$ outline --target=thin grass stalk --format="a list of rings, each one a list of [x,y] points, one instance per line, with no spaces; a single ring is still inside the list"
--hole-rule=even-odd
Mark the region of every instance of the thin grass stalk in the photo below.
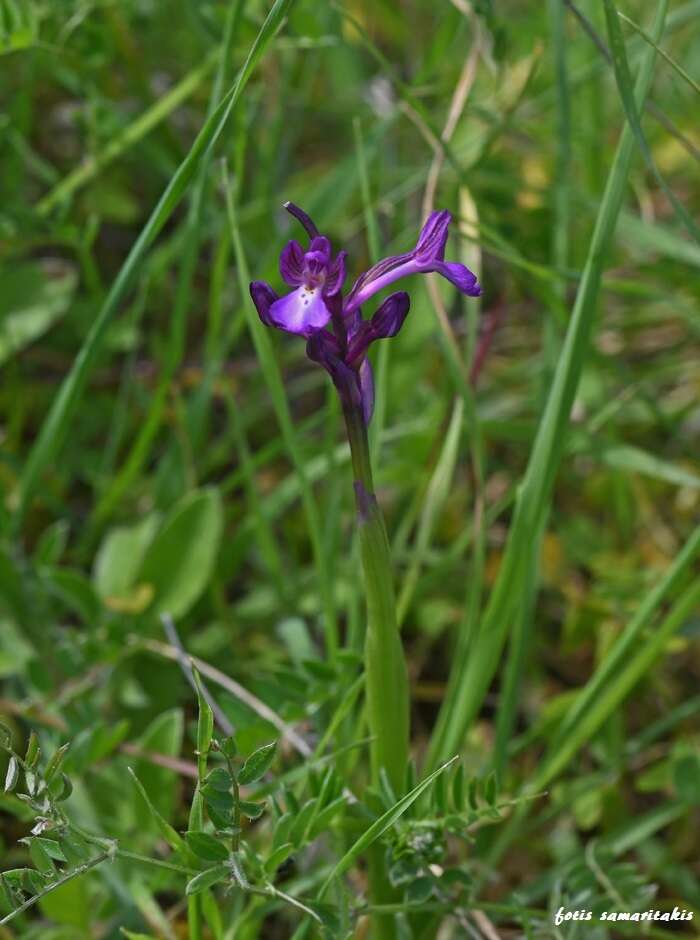
[[[279,27],[293,0],[276,0],[254,41],[247,58],[233,86],[203,125],[189,152],[171,179],[120,270],[69,373],[64,380],[44,421],[23,470],[13,523],[13,531],[16,535],[21,529],[28,508],[39,484],[43,471],[56,457],[68,434],[71,422],[84,393],[89,376],[105,344],[109,328],[124,298],[132,286],[149,249],[179,203],[193,178],[201,160],[216,144],[254,69]]]
[[[442,733],[433,735],[427,758],[427,768],[435,767],[442,759],[458,750],[469,726],[478,713],[498,666],[504,643],[528,591],[527,577],[540,546],[539,534],[550,505],[554,482],[563,451],[571,409],[589,348],[605,260],[622,204],[635,147],[635,137],[627,124],[623,130],[601,203],[571,318],[550,393],[521,487],[503,559],[472,650],[467,657],[458,655],[453,664],[441,713],[447,716],[437,727]],[[643,57],[636,88],[638,108],[644,104],[652,79],[655,50],[650,46]],[[658,40],[663,30],[668,0],[660,0],[652,33]]]
[[[99,526],[109,517],[134,481],[146,460],[163,420],[172,383],[184,356],[188,315],[192,301],[192,288],[200,251],[203,214],[207,196],[212,153],[210,149],[202,158],[193,187],[185,228],[184,244],[179,262],[179,270],[173,310],[162,372],[149,409],[124,464],[99,502],[94,513],[92,525]],[[214,113],[222,96],[229,60],[245,0],[235,0],[229,7],[218,68],[210,95],[208,116]]]

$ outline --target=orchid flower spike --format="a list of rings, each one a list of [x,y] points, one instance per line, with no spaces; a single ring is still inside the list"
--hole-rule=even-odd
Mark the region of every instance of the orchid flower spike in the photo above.
[[[302,224],[310,239],[307,250],[296,240],[290,241],[281,252],[279,265],[282,279],[293,289],[281,297],[265,282],[257,281],[250,284],[250,293],[263,323],[307,338],[307,356],[325,367],[339,391],[344,405],[360,404],[367,424],[373,410],[374,390],[371,368],[366,356],[368,348],[375,340],[395,336],[403,324],[410,306],[409,295],[401,290],[387,297],[370,319],[362,319],[361,308],[370,298],[399,279],[412,274],[439,273],[468,296],[478,296],[481,292],[476,276],[463,264],[443,260],[451,216],[446,210],[432,212],[424,224],[413,251],[383,259],[359,276],[345,298],[341,295],[346,275],[345,265],[347,253],[342,250],[333,258],[329,239],[322,235],[308,215],[292,203],[286,203],[285,208]]]

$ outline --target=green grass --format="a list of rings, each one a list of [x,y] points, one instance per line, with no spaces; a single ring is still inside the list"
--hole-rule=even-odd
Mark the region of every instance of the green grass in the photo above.
[[[554,926],[557,908],[700,910],[696,846],[700,764],[697,687],[699,507],[698,284],[698,0],[514,4],[429,3],[188,0],[183,3],[0,0],[0,584],[0,722],[8,792],[0,798],[0,916],[21,938],[254,938],[360,937],[367,913],[382,936],[470,936],[473,931],[555,938],[638,936],[639,925]],[[372,349],[378,401],[370,436],[375,481],[391,544],[399,623],[411,681],[412,755],[402,793],[397,768],[370,781],[370,734],[363,677],[365,601],[354,518],[351,463],[335,392],[296,338],[263,327],[247,292],[251,278],[280,287],[278,251],[301,232],[280,209],[286,199],[300,204],[349,259],[349,281],[381,256],[414,245],[431,175],[439,170],[433,203],[456,216],[446,254],[478,268],[484,296],[466,303],[445,283],[410,282],[411,313],[399,336]],[[365,870],[389,853],[394,882],[385,903],[372,903]],[[235,777],[252,754],[266,772],[236,795]],[[265,809],[237,833],[216,820],[229,797],[235,819]],[[490,323],[497,323],[475,386],[468,377]],[[203,677],[196,691],[178,639]],[[42,811],[51,824],[31,833]]]

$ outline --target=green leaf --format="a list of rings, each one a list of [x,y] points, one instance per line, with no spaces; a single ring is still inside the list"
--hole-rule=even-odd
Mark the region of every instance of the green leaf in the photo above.
[[[244,816],[252,820],[258,819],[264,812],[266,806],[265,802],[259,803],[248,801],[240,801],[240,809]]]
[[[276,741],[258,749],[246,760],[238,775],[238,782],[242,785],[249,785],[261,779],[270,766],[274,758],[276,749]]]
[[[60,769],[67,751],[70,747],[70,741],[57,749],[48,762],[44,774],[44,779],[49,786],[53,778]]]
[[[39,741],[36,734],[33,730],[30,735],[24,760],[26,765],[31,769],[36,765],[39,757]]]
[[[491,807],[496,803],[498,784],[496,774],[497,773],[493,772],[489,774],[484,783],[484,787],[483,791],[485,800]]]
[[[466,793],[466,774],[464,766],[461,762],[457,768],[452,785],[452,800],[454,808],[460,813],[465,807]]]
[[[56,565],[62,556],[66,548],[70,531],[70,526],[66,520],[59,519],[47,527],[42,533],[33,552],[33,557],[37,565]]]
[[[700,803],[700,757],[696,754],[685,754],[676,759],[673,764],[672,776],[675,789],[679,797],[691,804]]]
[[[635,97],[633,82],[626,53],[625,42],[616,8],[612,0],[603,0],[614,71],[618,88],[628,122],[635,136],[637,143],[647,165],[680,219],[696,242],[700,242],[700,228],[668,185],[658,169],[648,145],[640,120],[638,107]],[[662,0],[661,9],[665,17],[667,0]],[[657,44],[652,40],[654,49]]]
[[[201,778],[206,771],[206,759],[210,749],[214,730],[214,718],[212,709],[204,695],[200,675],[194,668],[193,673],[197,690],[198,706],[197,748]]]
[[[635,149],[634,136],[628,124],[623,130],[604,190],[573,307],[526,470],[520,486],[504,554],[474,641],[460,643],[451,668],[447,691],[430,744],[427,766],[431,767],[459,748],[469,726],[479,711],[501,660],[501,654],[509,632],[517,622],[532,591],[532,573],[540,548],[542,532],[550,509],[554,486],[567,439],[572,408],[590,350],[604,267],[610,256],[609,250],[623,201]],[[642,55],[635,91],[637,107],[643,107],[652,80],[655,55],[652,47]],[[661,36],[665,20],[665,0],[660,1],[652,35],[656,41]]]
[[[230,876],[230,871],[228,867],[224,865],[218,865],[207,870],[197,875],[188,882],[186,888],[186,895],[190,896],[197,893],[218,883],[229,880]]]
[[[435,770],[412,790],[398,801],[394,806],[375,821],[351,847],[335,866],[324,882],[319,893],[319,898],[323,897],[333,881],[349,869],[354,860],[386,832],[437,778],[441,774],[454,764],[458,757],[456,756]]]
[[[14,518],[15,531],[19,531],[26,510],[37,488],[43,471],[55,456],[64,441],[76,410],[83,396],[88,378],[104,346],[110,326],[127,294],[132,287],[149,249],[184,195],[200,164],[217,142],[253,71],[274,36],[290,6],[291,0],[275,0],[253,44],[232,88],[208,117],[184,159],[172,177],[122,267],[71,369],[54,398],[52,407],[37,436],[28,460],[24,463],[19,506]]]
[[[73,791],[73,785],[69,777],[64,773],[60,773],[60,776],[55,778],[52,782],[51,788],[51,792],[54,798],[58,802],[62,802],[68,799],[71,795]]]
[[[233,797],[231,793],[227,791],[223,791],[217,788],[209,782],[202,787],[201,792],[209,808],[219,812],[225,816],[231,812],[233,808]]]
[[[286,842],[274,849],[264,863],[264,868],[267,875],[271,877],[277,870],[290,856],[294,850],[294,845],[290,842]]]
[[[426,877],[418,877],[409,883],[405,891],[405,897],[407,902],[412,905],[424,904],[431,896],[433,888],[433,883],[431,879]]]
[[[75,936],[86,937],[90,935],[90,921],[92,913],[88,893],[88,883],[86,879],[80,878],[74,878],[62,885],[53,889],[40,900],[39,905],[45,917],[49,918],[58,924],[79,928],[80,932],[73,932]]]
[[[80,570],[63,567],[44,566],[41,570],[41,574],[49,589],[55,595],[72,611],[77,614],[84,624],[90,628],[94,628],[97,624],[102,609],[93,586],[88,578]]]
[[[147,548],[137,578],[139,582],[152,586],[153,590],[152,610],[157,613],[168,613],[176,618],[183,616],[197,600],[207,585],[212,575],[223,526],[223,511],[218,489],[209,488],[189,493],[176,504]]]
[[[98,595],[104,600],[110,598],[127,598],[133,588],[147,548],[153,538],[158,527],[158,517],[153,513],[148,515],[134,526],[113,528],[105,536],[96,555],[93,571],[93,582]]]
[[[3,286],[0,296],[0,365],[48,331],[68,310],[75,292],[77,277],[75,270],[62,262],[58,264],[25,263],[3,266],[0,276]]]
[[[139,760],[136,766],[136,773],[149,794],[154,805],[161,815],[167,819],[172,818],[180,781],[177,773],[173,770],[155,765],[151,761]],[[141,749],[177,758],[181,753],[183,737],[183,712],[177,708],[165,712],[154,719],[138,742]]]
[[[29,854],[34,865],[41,873],[51,875],[55,874],[55,867],[53,862],[45,847],[40,839],[34,838],[25,840],[29,846]]]
[[[229,855],[228,849],[220,842],[211,835],[204,832],[187,832],[185,838],[188,846],[198,857],[206,861],[210,861],[218,862],[225,861]]]
[[[228,736],[219,744],[221,752],[229,758],[232,759],[236,757],[238,752],[236,742],[234,736]]]

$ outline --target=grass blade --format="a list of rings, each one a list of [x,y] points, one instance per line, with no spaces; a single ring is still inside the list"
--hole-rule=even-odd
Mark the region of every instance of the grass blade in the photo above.
[[[187,155],[172,178],[126,259],[68,375],[63,382],[30,453],[21,478],[18,504],[13,523],[15,531],[19,531],[25,514],[44,469],[56,455],[66,437],[72,417],[84,391],[90,373],[104,345],[107,331],[127,292],[132,285],[149,248],[182,198],[202,159],[216,144],[253,71],[275,34],[293,0],[276,0],[256,38],[234,85],[204,124]]]
[[[620,210],[634,151],[634,136],[628,124],[623,131],[601,203],[571,318],[551,388],[519,494],[504,556],[473,648],[456,657],[451,670],[448,691],[441,710],[447,717],[437,728],[442,732],[433,736],[428,756],[428,767],[436,766],[444,756],[458,750],[468,727],[477,714],[497,668],[506,637],[527,594],[527,576],[539,548],[541,531],[547,514],[567,432],[570,413],[589,347],[604,264]],[[637,101],[643,105],[651,83],[655,52],[652,46],[645,51],[637,84]],[[665,20],[666,0],[661,0],[652,34],[660,38]]]
[[[410,807],[433,782],[436,778],[452,765],[459,758],[455,756],[430,774],[392,807],[374,822],[352,846],[335,866],[324,882],[319,893],[319,899],[322,898],[334,880],[348,870],[356,858],[369,847],[400,818],[403,813]]]
[[[603,0],[612,55],[613,66],[616,80],[627,119],[637,141],[640,150],[649,169],[652,173],[679,217],[693,238],[700,243],[700,228],[667,184],[657,167],[650,150],[640,121],[639,112],[635,99],[633,85],[625,48],[625,43],[617,10],[611,0]],[[657,44],[653,43],[651,47],[655,53]]]
[[[582,729],[595,728],[607,717],[608,712],[591,724],[590,716],[601,714],[601,702],[607,701],[605,690],[614,680],[618,684],[625,673],[625,663],[635,663],[635,648],[637,658],[643,657],[646,663],[648,647],[656,649],[658,636],[663,630],[663,626],[656,631],[644,645],[642,635],[658,606],[678,588],[679,584],[700,552],[700,527],[698,527],[676,558],[663,579],[650,592],[625,630],[591,679],[579,694],[563,720],[550,749],[550,753],[538,777],[538,788],[545,786],[566,764],[569,759],[593,732],[583,733]]]

